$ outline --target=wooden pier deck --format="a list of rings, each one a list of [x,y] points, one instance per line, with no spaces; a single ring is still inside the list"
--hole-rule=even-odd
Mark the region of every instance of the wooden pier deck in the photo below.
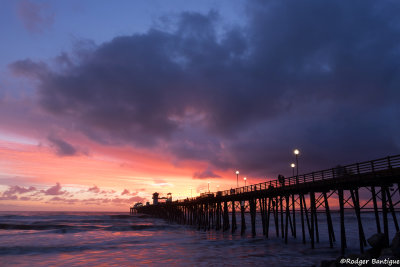
[[[360,251],[364,253],[364,247],[367,245],[361,212],[367,210],[374,211],[376,233],[384,233],[387,245],[389,241],[389,222],[388,217],[392,216],[393,228],[398,233],[399,227],[395,208],[399,205],[400,163],[400,154],[383,158],[314,172],[223,191],[205,194],[199,197],[171,202],[139,207],[131,210],[133,212],[143,213],[166,219],[173,222],[195,226],[199,229],[210,230],[212,229],[235,232],[237,228],[236,213],[240,212],[241,230],[242,235],[246,229],[245,212],[249,209],[251,230],[252,236],[256,235],[256,222],[257,210],[261,217],[263,235],[268,238],[271,218],[277,235],[283,238],[287,243],[289,234],[295,238],[300,237],[305,245],[308,241],[313,249],[319,241],[318,216],[321,216],[321,212],[325,213],[330,246],[333,247],[336,241],[332,217],[332,203],[338,209],[340,216],[340,242],[342,255],[344,254],[348,242],[346,234],[345,215],[345,209],[353,209],[357,220]],[[301,229],[297,229],[296,220],[300,220]],[[363,190],[363,197],[360,197],[360,190]]]

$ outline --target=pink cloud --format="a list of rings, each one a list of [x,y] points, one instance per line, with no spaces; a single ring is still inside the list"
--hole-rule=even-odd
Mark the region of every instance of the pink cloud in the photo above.
[[[94,186],[88,189],[88,192],[99,193],[100,192],[100,188],[98,186],[94,185]]]
[[[72,199],[63,197],[55,196],[47,201],[46,203],[50,203],[67,204],[74,204],[95,205],[99,205],[108,203],[127,204],[131,204],[135,202],[141,202],[145,201],[145,199],[137,196],[136,197],[126,198],[111,198],[113,199],[107,198],[99,198],[77,199]]]
[[[73,199],[58,197],[59,196],[51,198],[48,202],[47,200],[47,203],[53,202],[57,202],[57,203],[61,202],[67,204],[74,204],[80,201],[77,199]]]
[[[97,185],[93,185],[95,186],[89,188],[87,191],[88,192],[90,192],[98,194],[113,194],[117,192],[114,190],[101,190]]]
[[[104,194],[113,194],[117,192],[115,190],[111,190],[107,191],[105,190],[103,190],[99,193]]]
[[[143,202],[145,199],[141,197],[135,196],[137,197],[132,197],[128,199],[116,198],[112,199],[113,204],[114,203],[127,204],[131,204],[135,202]]]
[[[122,193],[121,194],[121,195],[125,195],[128,194],[129,196],[130,192],[130,191],[126,189],[124,189]]]

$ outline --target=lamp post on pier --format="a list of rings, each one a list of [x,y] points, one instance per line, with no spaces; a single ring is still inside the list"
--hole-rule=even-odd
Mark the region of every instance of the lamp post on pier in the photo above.
[[[300,207],[301,223],[303,236],[302,237],[303,243],[305,243],[305,236],[303,216],[303,206],[304,196],[300,194],[299,196],[300,200]],[[298,156],[300,152],[298,149],[296,149],[292,152],[295,154],[296,160],[296,164],[292,163],[291,166],[293,170],[293,177],[294,175],[294,169],[296,166],[296,184],[300,183],[299,182],[298,174]],[[293,218],[294,232],[293,234],[296,239],[296,229],[295,210],[295,204],[293,204]],[[294,193],[292,196],[292,203],[295,203],[294,197]]]
[[[239,171],[237,169],[236,173],[237,179],[237,189],[239,187],[238,183],[238,179]]]
[[[292,176],[294,177],[295,176],[294,169],[296,165],[294,163],[290,163],[292,164],[290,165],[292,169]]]
[[[295,149],[294,152],[296,159],[296,167],[295,165],[296,169],[296,183],[297,183],[299,182],[298,177],[299,172],[298,169],[298,156],[300,152],[298,149]]]
[[[208,181],[208,191],[210,194],[210,181]]]
[[[245,176],[244,178],[245,185],[246,187],[246,182],[247,178]]]

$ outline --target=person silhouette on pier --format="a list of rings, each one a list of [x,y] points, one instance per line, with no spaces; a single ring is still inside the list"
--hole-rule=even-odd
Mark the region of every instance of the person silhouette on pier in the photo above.
[[[278,174],[278,180],[281,185],[281,187],[285,186],[285,177],[284,176],[280,174],[279,176]]]

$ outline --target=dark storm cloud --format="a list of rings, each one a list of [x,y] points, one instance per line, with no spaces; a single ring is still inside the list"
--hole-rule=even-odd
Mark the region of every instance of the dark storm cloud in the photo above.
[[[53,136],[49,136],[48,139],[49,142],[50,140],[51,145],[56,151],[57,155],[62,156],[73,156],[77,154],[77,151],[75,147],[63,140],[57,137]]]
[[[400,139],[394,134],[399,130],[400,42],[399,3],[392,1],[379,2],[371,1],[251,1],[247,8],[248,20],[247,26],[226,28],[222,33],[216,29],[221,21],[216,11],[206,14],[182,13],[174,31],[149,30],[146,34],[118,37],[86,52],[78,63],[68,63],[61,72],[51,71],[42,64],[28,60],[12,63],[14,72],[36,75],[40,83],[39,92],[42,106],[52,113],[74,119],[81,124],[80,129],[91,138],[100,142],[128,142],[140,146],[151,146],[162,144],[179,159],[207,160],[213,167],[221,169],[239,168],[245,172],[275,174],[287,167],[292,159],[291,150],[299,145],[303,156],[313,161],[308,167],[331,164],[337,159],[347,161],[362,159],[399,152]]]

